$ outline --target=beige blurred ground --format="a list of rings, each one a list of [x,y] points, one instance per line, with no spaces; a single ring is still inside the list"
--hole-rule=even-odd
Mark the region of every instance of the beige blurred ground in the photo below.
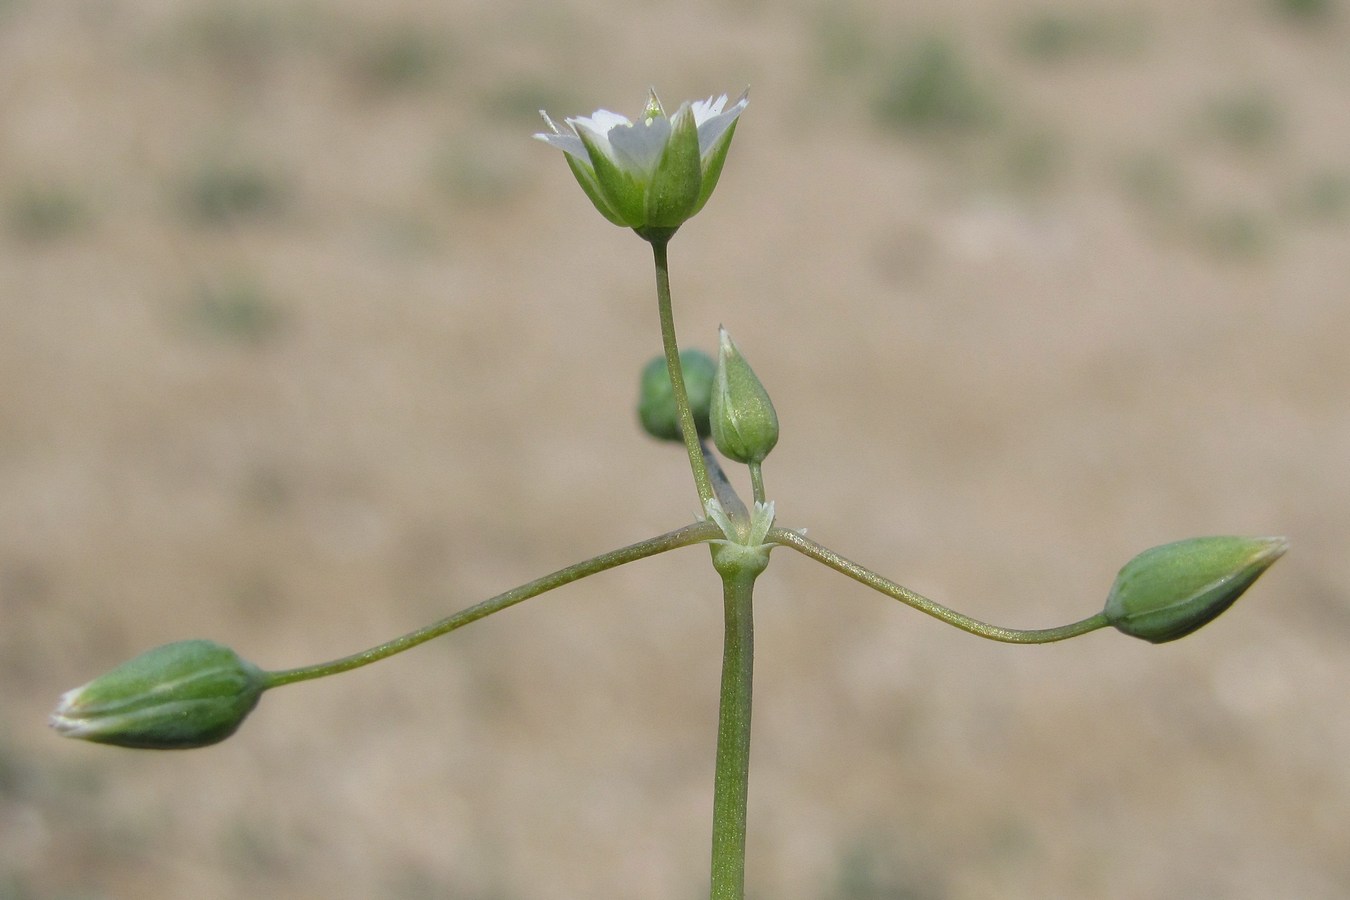
[[[1096,611],[1117,567],[1141,548],[1196,533],[1288,533],[1295,548],[1234,611],[1195,638],[1158,648],[1103,632],[1050,648],[1005,647],[968,638],[780,551],[761,583],[749,878],[753,898],[1331,898],[1349,895],[1350,403],[1350,8],[1335,0],[1060,3],[565,2],[0,2],[0,898],[696,898],[705,888],[721,613],[715,576],[695,549],[576,584],[376,668],[270,695],[239,735],[216,748],[176,755],[123,751],[59,740],[43,722],[58,693],[157,643],[209,636],[274,669],[347,654],[566,563],[689,522],[696,500],[678,451],[642,439],[631,420],[636,371],[659,348],[646,246],[594,214],[555,153],[529,140],[535,111],[639,110],[648,83],[671,100],[754,87],[717,197],[671,246],[678,322],[686,343],[708,345],[725,322],[775,395],[784,435],[765,472],[782,522],[976,616],[1019,627],[1054,625]]]

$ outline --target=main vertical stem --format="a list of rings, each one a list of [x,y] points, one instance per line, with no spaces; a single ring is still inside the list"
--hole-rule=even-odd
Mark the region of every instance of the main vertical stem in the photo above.
[[[660,325],[667,368],[672,385],[681,429],[697,490],[703,504],[714,497],[714,491],[704,460],[686,389],[674,326],[667,256],[667,241],[652,240],[656,273]]]
[[[744,871],[751,722],[753,663],[752,593],[756,572],[724,572],[725,633],[714,794],[711,887],[711,900],[742,900],[744,893]]]

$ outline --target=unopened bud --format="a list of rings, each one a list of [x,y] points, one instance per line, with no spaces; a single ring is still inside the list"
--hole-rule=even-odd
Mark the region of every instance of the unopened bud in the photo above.
[[[187,749],[214,744],[231,735],[254,707],[267,684],[264,671],[237,656],[231,649],[206,640],[190,640],[160,646],[63,695],[49,722],[63,736],[133,748],[158,749]]]
[[[1218,536],[1194,538],[1156,547],[1139,554],[1120,570],[1103,612],[1112,626],[1125,633],[1157,644],[1181,638],[1203,626],[1229,608],[1253,582],[1289,548],[1285,537],[1258,538]]]
[[[779,428],[776,412],[767,392],[724,328],[719,330],[719,352],[716,376],[712,392],[711,413],[712,436],[719,451],[733,461],[750,464],[761,463],[777,443]]]
[[[664,355],[651,359],[641,374],[638,413],[643,429],[654,438],[677,442],[683,441],[672,384]],[[709,410],[716,365],[708,355],[699,350],[691,349],[680,352],[681,366],[689,403],[699,438],[710,435]]]

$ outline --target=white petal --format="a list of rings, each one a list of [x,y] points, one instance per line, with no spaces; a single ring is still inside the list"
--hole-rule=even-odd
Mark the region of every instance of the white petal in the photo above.
[[[609,159],[614,160],[615,156],[609,137],[609,127],[598,127],[595,121],[606,111],[601,110],[594,116],[568,119],[567,123],[580,135],[583,131],[591,142]],[[606,114],[612,116],[615,114]],[[626,119],[622,120],[627,123]]]
[[[581,140],[573,134],[553,134],[537,133],[533,137],[568,153],[590,166],[589,157]]]
[[[549,133],[536,133],[533,137],[570,154],[589,166],[590,162],[584,146],[577,135],[574,128],[569,128],[566,132],[559,128],[543,109],[539,113],[550,130]]]
[[[704,505],[707,518],[717,524],[723,534],[724,538],[730,539],[736,533],[733,524],[718,500],[714,497],[706,501]]]
[[[656,117],[642,122],[614,127],[609,132],[609,142],[613,150],[613,157],[618,164],[632,174],[649,175],[655,170],[672,131],[670,120],[664,117]]]
[[[698,129],[700,156],[706,155],[728,128],[739,116],[748,104],[748,94],[743,94],[729,110],[719,113],[699,124]],[[725,97],[709,104],[705,109],[719,108],[724,101]]]
[[[568,124],[574,126],[583,125],[595,134],[602,135],[606,134],[616,126],[633,124],[628,117],[602,109],[597,111],[589,117],[579,117],[567,119]]]
[[[717,97],[710,97],[706,100],[693,101],[691,105],[695,118],[696,125],[701,127],[704,122],[721,113],[728,98],[725,93]]]
[[[755,501],[752,516],[750,532],[747,541],[748,546],[759,546],[763,544],[768,531],[772,528],[775,517],[775,508],[774,501],[761,502]]]

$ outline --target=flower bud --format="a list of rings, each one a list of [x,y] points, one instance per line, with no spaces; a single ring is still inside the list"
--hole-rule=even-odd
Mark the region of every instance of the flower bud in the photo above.
[[[778,441],[779,427],[775,409],[765,389],[724,328],[719,330],[719,353],[717,370],[712,393],[710,422],[713,439],[719,451],[733,461],[756,465],[764,460]]]
[[[679,442],[683,440],[672,384],[664,355],[651,359],[641,374],[638,413],[643,428],[650,435],[658,439]],[[680,352],[680,359],[688,400],[699,437],[706,437],[710,434],[709,411],[716,365],[708,354],[692,349]]]
[[[267,683],[265,673],[224,646],[206,640],[189,640],[156,647],[86,684],[63,695],[49,722],[63,736],[127,747],[153,749],[186,749],[214,744],[231,735],[256,704]]]
[[[1120,570],[1103,611],[1109,623],[1124,633],[1156,643],[1178,639],[1200,628],[1229,608],[1244,591],[1289,548],[1285,537],[1257,538],[1218,536],[1189,539],[1149,549],[1135,557]]]

